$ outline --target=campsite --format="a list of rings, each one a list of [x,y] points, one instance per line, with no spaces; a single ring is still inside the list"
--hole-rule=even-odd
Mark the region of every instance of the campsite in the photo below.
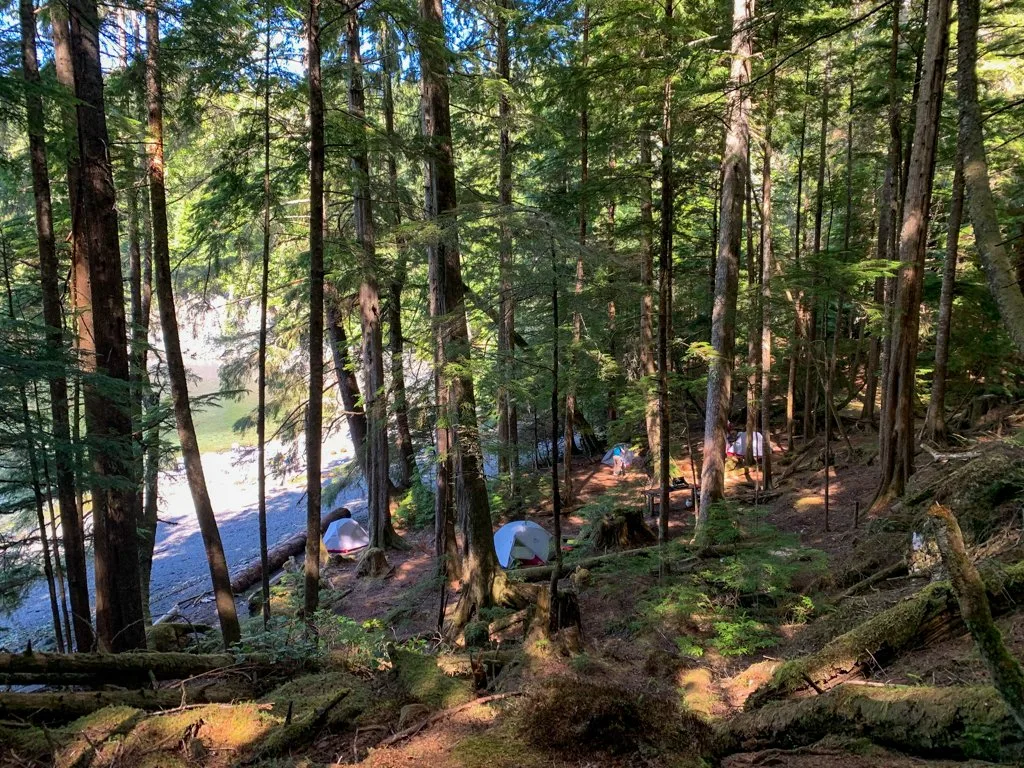
[[[0,22],[0,768],[667,768],[1012,766],[1024,758],[1024,0],[656,0],[263,0],[1,0]]]

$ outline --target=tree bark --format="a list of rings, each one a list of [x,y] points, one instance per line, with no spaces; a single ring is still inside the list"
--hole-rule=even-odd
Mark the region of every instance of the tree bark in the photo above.
[[[643,382],[642,386],[645,398],[645,416],[649,451],[652,458],[660,449],[659,400],[656,380],[657,372],[657,361],[654,344],[653,295],[653,277],[654,271],[653,252],[653,205],[652,196],[653,174],[650,133],[645,129],[640,133],[640,164],[643,177],[640,186],[640,272],[641,288],[639,353]]]
[[[579,348],[582,336],[582,313],[580,305],[584,281],[584,251],[586,247],[588,228],[588,212],[587,189],[589,182],[589,96],[585,81],[581,86],[581,102],[579,126],[580,148],[580,174],[578,219],[579,241],[576,263],[575,304],[573,315],[573,331],[570,358],[570,373],[566,396],[563,465],[563,480],[566,505],[571,506],[576,498],[572,474],[572,458],[575,447],[575,431],[577,386],[576,379],[579,373]],[[580,69],[586,74],[589,63],[590,7],[586,2],[583,9]]]
[[[509,94],[511,90],[511,61],[508,22],[512,7],[512,0],[501,0],[495,11],[495,36],[497,56],[497,73],[501,90],[498,103],[499,141],[499,282],[500,302],[498,331],[499,381],[497,397],[499,452],[499,474],[507,479],[510,498],[515,499],[518,493],[519,456],[516,402],[510,391],[515,374],[515,301],[513,291],[513,248],[510,220],[513,212],[512,183],[513,164],[511,134],[512,109]]]
[[[787,448],[790,453],[794,448],[794,435],[796,427],[796,391],[799,362],[803,347],[802,340],[804,333],[804,309],[802,292],[798,291],[794,307],[794,331],[789,346],[789,361],[786,403],[786,418]],[[799,272],[802,243],[801,236],[801,226],[803,222],[803,180],[808,106],[805,98],[801,123],[797,171],[797,188],[795,202],[794,227],[794,267]],[[805,81],[804,92],[806,93],[810,83],[810,62],[805,68]]]
[[[900,29],[898,12],[892,12],[888,78],[889,112],[888,119],[890,134],[888,153],[879,205],[876,257],[881,260],[896,260],[895,246],[897,234],[896,215],[898,207],[897,180],[899,171],[902,140],[901,135],[898,72]],[[861,415],[862,421],[873,422],[878,386],[878,368],[883,359],[883,343],[887,346],[891,337],[889,323],[885,322],[881,331],[882,339],[877,332],[872,337],[867,366],[864,403]],[[887,278],[880,277],[875,280],[873,299],[878,307],[885,306]],[[882,314],[888,321],[889,309],[883,309]],[[889,354],[885,354],[884,361],[888,361]]]
[[[402,296],[406,275],[407,245],[402,235],[397,235],[398,256],[389,288],[388,320],[393,402],[398,437],[397,444],[400,456],[400,487],[409,488],[418,471],[410,428],[404,369],[404,344],[401,314]],[[385,132],[389,142],[387,157],[389,189],[392,200],[393,224],[397,231],[402,221],[401,207],[395,146],[398,140],[394,126],[394,102],[392,88],[392,67],[396,65],[398,56],[386,27],[382,35],[383,98],[382,102],[385,124]]]
[[[962,159],[958,153],[954,173],[951,204],[948,221],[945,260],[939,304],[934,371],[930,399],[924,429],[924,437],[941,446],[948,443],[948,432],[945,417],[945,402],[954,289],[955,285],[960,231],[962,224],[964,197],[964,187]]]
[[[81,167],[75,204],[80,214],[73,217],[75,255],[88,269],[94,349],[83,339],[82,348],[87,372],[94,370],[107,380],[101,387],[90,376],[85,387],[86,414],[95,484],[91,495],[94,523],[97,631],[100,647],[117,652],[145,646],[137,530],[140,513],[134,491],[112,480],[132,475],[132,429],[129,398],[129,372],[123,286],[118,235],[118,224],[104,101],[99,39],[99,22],[95,0],[71,0],[69,7],[75,90],[79,102],[76,108]]]
[[[734,0],[731,72],[726,116],[728,128],[722,166],[723,179],[721,198],[720,229],[711,342],[715,354],[709,366],[700,503],[694,537],[699,544],[706,544],[708,519],[712,504],[724,497],[725,441],[730,404],[728,399],[734,363],[735,325],[739,258],[743,221],[744,188],[748,177],[749,116],[750,104],[746,89],[750,79],[750,62],[753,46],[753,35],[750,25],[754,11],[754,0]]]
[[[659,330],[658,353],[658,417],[660,502],[658,528],[658,536],[661,543],[667,542],[670,507],[670,436],[671,430],[668,377],[671,312],[671,267],[673,247],[673,233],[674,193],[672,171],[672,76],[667,76],[663,84],[661,140],[661,232],[659,258]],[[665,0],[665,17],[666,29],[671,23],[673,8],[673,0]]]
[[[948,46],[950,0],[931,0],[927,22],[927,35],[917,108],[910,173],[904,203],[899,249],[901,263],[893,309],[892,349],[886,384],[886,404],[880,429],[880,459],[881,481],[876,504],[902,495],[907,479],[913,474],[916,437],[914,428],[915,376],[919,329],[919,319],[930,205]]]
[[[270,156],[271,148],[270,122],[272,7],[269,0],[266,7],[266,25],[263,80],[263,229],[260,293],[260,320],[258,345],[257,402],[257,452],[258,514],[261,574],[262,613],[264,629],[268,629],[270,620],[270,566],[268,544],[266,490],[266,390],[267,362],[269,270],[271,247],[271,207],[272,197]],[[232,592],[236,584],[232,581]]]
[[[225,648],[240,640],[240,628],[231,588],[228,567],[207,486],[189,400],[187,379],[178,333],[170,258],[164,168],[162,75],[160,65],[159,15],[156,0],[147,0],[145,8],[147,36],[146,76],[149,138],[148,142],[150,194],[157,293],[166,358],[178,435],[188,482],[208,562]]]
[[[43,319],[47,327],[47,342],[55,360],[64,359],[63,322],[47,155],[44,107],[38,90],[41,85],[38,66],[34,9],[32,0],[20,0],[20,13],[23,73],[26,84],[26,104],[39,256]],[[79,650],[89,650],[93,643],[90,603],[87,580],[84,535],[77,518],[73,446],[71,442],[67,378],[62,372],[49,377],[49,385],[58,500],[74,631],[74,639]],[[67,24],[66,18],[58,16],[54,21],[55,27]]]
[[[1018,287],[1001,233],[989,179],[981,112],[978,100],[977,67],[978,28],[980,12],[980,0],[958,0],[957,65],[957,94],[959,106],[959,141],[964,167],[963,173],[969,214],[975,235],[975,243],[985,270],[988,283],[1005,325],[1018,350],[1024,352],[1024,295]]]
[[[775,114],[775,92],[776,72],[773,58],[772,71],[769,77],[762,146],[763,152],[761,218],[761,311],[762,315],[761,336],[761,430],[763,437],[762,466],[762,484],[765,490],[772,489],[771,406],[772,327],[771,322],[771,286],[774,254],[773,250],[772,201],[773,194],[772,181],[773,125]],[[777,15],[772,34],[772,50],[776,51],[781,23]]]
[[[448,551],[448,478],[443,470],[450,459],[455,482],[454,502],[467,525],[467,554],[463,568],[463,587],[452,625],[462,627],[476,609],[484,608],[499,599],[505,586],[505,578],[500,578],[492,531],[487,491],[483,476],[473,379],[468,369],[470,350],[457,231],[457,204],[444,21],[441,0],[419,0],[420,28],[422,133],[428,146],[425,162],[425,211],[427,221],[437,225],[438,237],[427,245],[431,319],[435,328],[435,376],[438,403],[437,414],[438,483],[436,500],[439,554]]]
[[[384,377],[383,348],[374,219],[370,189],[370,169],[365,126],[365,101],[362,76],[361,41],[358,7],[351,4],[347,10],[347,43],[349,63],[349,112],[356,125],[350,158],[352,175],[353,205],[356,240],[359,244],[362,275],[359,296],[362,336],[363,369],[366,378],[365,405],[367,433],[365,474],[368,490],[369,547],[382,549],[395,546],[400,542],[392,524],[389,506],[389,491],[390,485],[386,398]]]
[[[320,578],[321,452],[322,424],[324,283],[324,168],[325,164],[324,103],[321,79],[320,16],[320,0],[309,0],[307,22],[307,76],[309,92],[310,146],[310,199],[309,222],[310,263],[309,276],[310,283],[309,334],[309,383],[306,425],[307,539],[304,569],[304,605],[306,618],[310,621],[317,608]]]

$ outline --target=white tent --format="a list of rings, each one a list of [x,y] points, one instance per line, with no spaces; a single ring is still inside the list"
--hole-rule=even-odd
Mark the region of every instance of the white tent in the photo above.
[[[508,568],[514,560],[523,560],[527,561],[538,559],[545,562],[549,559],[550,543],[553,537],[544,528],[532,521],[516,521],[505,524],[494,534],[494,543],[499,562],[503,568]]]
[[[747,434],[744,430],[738,433],[736,440],[729,446],[727,453],[741,457],[746,454],[747,438]],[[752,446],[754,458],[759,460],[763,457],[764,443],[764,438],[760,432],[753,432]]]
[[[630,468],[637,459],[636,453],[632,451],[626,443],[618,443],[607,451],[602,460],[602,464],[609,466],[614,466],[613,455],[616,447],[620,448],[624,468]]]
[[[365,529],[357,522],[350,518],[344,518],[331,523],[324,535],[324,542],[328,552],[335,554],[349,554],[369,546],[369,538]]]

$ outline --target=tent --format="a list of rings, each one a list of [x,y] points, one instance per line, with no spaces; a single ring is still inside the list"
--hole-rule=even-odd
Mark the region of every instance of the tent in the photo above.
[[[614,466],[613,457],[614,451],[616,447],[621,448],[621,456],[624,468],[630,468],[638,458],[626,443],[620,443],[613,446],[606,453],[602,459],[602,464],[609,466]]]
[[[727,454],[729,455],[741,457],[745,456],[746,448],[747,433],[743,431],[739,432],[735,441],[728,446]],[[753,457],[759,461],[763,455],[764,438],[760,432],[753,432]]]
[[[515,521],[504,525],[494,534],[494,543],[499,562],[503,568],[507,568],[516,560],[539,564],[549,560],[550,544],[553,537],[542,527],[533,521]]]
[[[349,554],[369,546],[369,538],[365,529],[356,521],[350,518],[344,518],[331,523],[324,535],[323,539],[328,552],[334,554]]]

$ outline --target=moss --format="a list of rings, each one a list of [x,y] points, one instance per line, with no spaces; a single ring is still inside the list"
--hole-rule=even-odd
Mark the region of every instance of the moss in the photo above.
[[[475,698],[475,693],[469,681],[447,676],[438,666],[435,659],[431,656],[407,650],[398,650],[393,656],[400,684],[412,697],[434,709],[444,709],[460,705]]]
[[[552,763],[534,749],[518,738],[510,728],[500,727],[482,734],[468,737],[462,740],[452,748],[452,756],[461,768],[544,768]]]
[[[49,734],[41,728],[30,726],[23,727],[5,726],[0,726],[0,765],[7,765],[7,756],[15,754],[22,759],[41,759],[50,754],[52,750],[52,740],[56,738],[54,733]],[[13,761],[9,764],[15,765]]]
[[[470,648],[479,648],[486,647],[489,641],[489,626],[487,622],[483,621],[476,621],[468,623],[463,632],[464,641],[466,646]]]
[[[874,743],[918,755],[951,755],[960,758],[1015,762],[1024,756],[1024,737],[1010,717],[994,689],[987,687],[962,687],[946,688],[891,686],[882,687],[844,686],[822,695],[768,706],[754,713],[742,714],[722,726],[718,754],[726,754],[741,748],[745,751],[766,746],[793,748],[811,744],[828,735],[868,736]]]
[[[140,710],[122,706],[105,707],[76,720],[61,729],[61,735],[65,745],[59,750],[56,760],[57,765],[67,768],[87,762],[87,756],[91,755],[96,745],[100,745],[115,736],[129,733],[144,716]]]
[[[287,682],[270,693],[263,701],[272,705],[272,714],[283,721],[291,704],[293,720],[298,720],[322,707],[339,691],[348,690],[349,694],[329,711],[324,728],[331,729],[364,722],[368,713],[379,712],[382,704],[387,703],[375,694],[366,681],[343,669],[334,669],[300,676]]]

